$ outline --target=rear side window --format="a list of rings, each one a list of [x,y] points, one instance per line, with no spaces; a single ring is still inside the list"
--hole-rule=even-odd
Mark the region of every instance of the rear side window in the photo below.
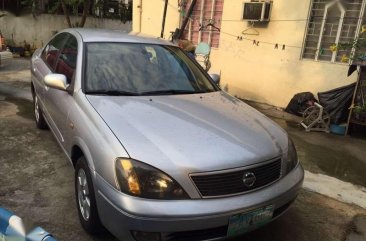
[[[54,68],[60,52],[61,47],[67,36],[66,34],[62,33],[61,33],[51,40],[42,53],[41,57],[51,70],[53,72],[54,72]]]
[[[68,38],[64,45],[60,48],[58,61],[57,61],[54,73],[64,74],[67,78],[67,82],[70,83],[73,78],[75,71],[76,67],[77,55],[78,48],[77,43],[77,41],[75,37],[69,34],[68,33]]]

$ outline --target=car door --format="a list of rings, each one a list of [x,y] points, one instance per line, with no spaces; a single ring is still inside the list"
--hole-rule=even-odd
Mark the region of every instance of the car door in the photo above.
[[[47,88],[45,91],[45,100],[46,108],[54,125],[55,129],[59,136],[59,141],[64,148],[66,148],[67,138],[68,129],[73,127],[69,126],[67,122],[70,109],[74,105],[73,100],[73,96],[69,93],[72,93],[73,83],[75,78],[74,74],[76,70],[77,57],[78,45],[77,39],[71,34],[67,33],[67,37],[65,42],[61,46],[58,57],[56,61],[54,69],[54,73],[61,74],[66,76],[67,83],[69,86],[67,91],[60,90],[52,88]]]

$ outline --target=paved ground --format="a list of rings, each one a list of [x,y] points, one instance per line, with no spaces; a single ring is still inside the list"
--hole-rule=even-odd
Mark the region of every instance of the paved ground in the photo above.
[[[2,167],[0,171],[0,199],[1,205],[12,210],[20,216],[27,217],[53,234],[60,240],[91,240],[92,238],[85,234],[78,223],[73,186],[73,168],[69,164],[49,131],[36,130],[33,118],[32,106],[30,102],[17,99],[6,98],[0,101],[0,161]],[[352,218],[356,215],[366,215],[366,211],[355,206],[344,204],[323,196],[306,191],[303,191],[289,212],[270,225],[236,240],[273,240],[284,241],[296,240],[300,241],[319,240],[327,241],[344,240],[348,231],[352,226]],[[104,237],[96,238],[92,240],[114,240],[110,235]]]
[[[50,132],[37,130],[34,123],[32,105],[29,101],[2,96],[0,95],[0,206],[4,206],[22,217],[26,217],[55,235],[58,240],[116,240],[109,234],[94,238],[89,236],[82,230],[77,217],[73,186],[73,168],[67,161]],[[327,197],[304,190],[300,194],[293,206],[287,213],[272,223],[256,231],[234,240],[237,241],[251,240],[264,241],[310,241],[314,240],[331,241],[349,241],[366,240],[365,222],[366,210],[354,205],[346,204]],[[294,139],[305,168],[309,170],[335,176],[343,180],[362,185],[365,180],[361,173],[366,173],[364,168],[365,144],[362,140],[318,133],[305,133],[291,122],[286,123],[281,119],[276,119],[282,126],[286,128]],[[29,89],[29,72],[23,75],[0,72],[0,92],[3,90],[1,86],[18,87],[26,93]],[[21,67],[15,71],[22,71]]]
[[[31,100],[30,85],[30,60],[22,58],[14,58],[9,64],[3,67],[0,67],[0,88],[3,92],[19,98]]]
[[[276,108],[268,105],[248,102],[253,106],[270,117],[286,130],[294,141],[297,148],[298,155],[305,169],[314,173],[320,173],[335,177],[341,180],[366,187],[366,180],[365,176],[366,172],[366,135],[355,138],[350,136],[342,136],[320,132],[305,132],[299,124],[301,118],[280,111]]]

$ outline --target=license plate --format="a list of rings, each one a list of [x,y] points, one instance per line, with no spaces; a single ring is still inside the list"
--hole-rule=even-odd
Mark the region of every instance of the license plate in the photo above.
[[[229,222],[227,236],[230,237],[236,236],[244,233],[250,230],[260,226],[270,221],[272,218],[274,210],[274,206],[273,205],[262,208],[250,212],[234,215],[230,217]]]

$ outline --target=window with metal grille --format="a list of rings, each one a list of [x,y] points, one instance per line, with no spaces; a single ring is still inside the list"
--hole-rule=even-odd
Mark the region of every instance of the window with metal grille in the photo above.
[[[210,26],[206,28],[204,27],[211,22],[215,27],[219,28],[221,27],[221,23],[224,1],[225,0],[197,0],[193,11],[189,21],[183,35],[183,38],[190,40],[195,44],[202,42],[206,42],[212,47],[219,47],[220,32],[216,29]],[[183,19],[188,11],[189,7],[193,0],[185,0],[181,11],[182,11],[181,18]]]
[[[344,48],[332,49],[331,46],[351,43],[358,37],[361,27],[365,21],[364,14],[366,0],[312,0],[308,24],[302,56],[305,59],[313,59],[317,61],[344,62],[344,57],[349,57],[354,49],[350,48],[342,49]]]

